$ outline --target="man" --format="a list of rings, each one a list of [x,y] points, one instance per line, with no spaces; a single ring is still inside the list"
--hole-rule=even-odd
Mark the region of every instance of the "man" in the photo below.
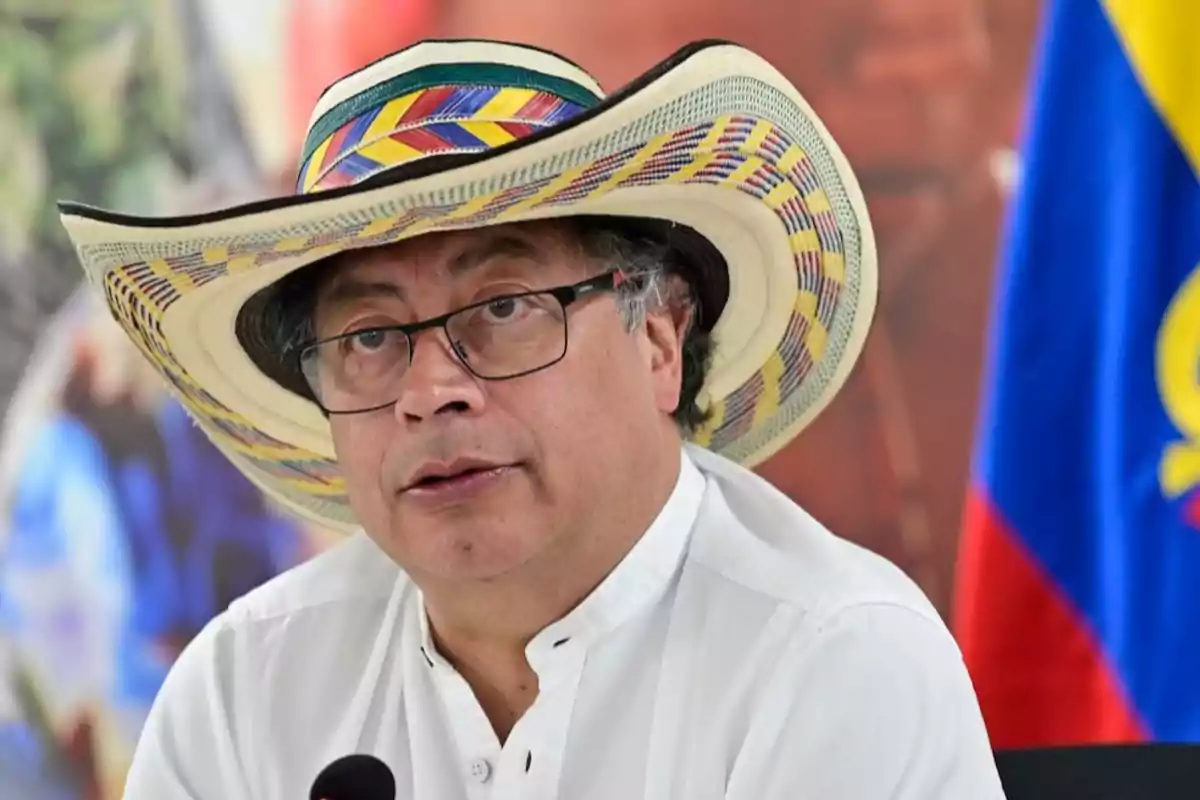
[[[610,99],[582,69],[544,50],[486,41],[423,42],[331,86],[314,112],[295,197],[188,218],[143,220],[68,204],[63,217],[87,269],[126,328],[222,450],[269,494],[300,513],[351,532],[348,542],[235,603],[182,654],[152,712],[128,781],[128,798],[302,797],[325,765],[354,752],[374,755],[394,777],[400,797],[431,798],[1002,798],[980,713],[957,649],[929,602],[897,568],[831,534],[746,468],[784,445],[835,395],[863,344],[876,292],[875,250],[862,196],[840,151],[793,86],[752,52],[716,41],[688,46]]]

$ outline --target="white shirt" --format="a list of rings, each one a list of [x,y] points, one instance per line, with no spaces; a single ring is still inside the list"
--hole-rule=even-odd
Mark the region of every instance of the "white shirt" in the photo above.
[[[955,642],[920,590],[891,563],[828,532],[765,480],[719,456],[688,445],[676,487],[656,520],[623,561],[578,608],[537,635],[526,652],[539,681],[539,695],[502,748],[471,690],[431,643],[420,593],[394,563],[361,534],[238,600],[198,636],[175,664],[150,715],[129,776],[126,800],[293,800],[306,797],[317,772],[340,756],[364,752],[382,759],[395,773],[400,800],[901,800],[990,800],[1003,797],[978,705]]]

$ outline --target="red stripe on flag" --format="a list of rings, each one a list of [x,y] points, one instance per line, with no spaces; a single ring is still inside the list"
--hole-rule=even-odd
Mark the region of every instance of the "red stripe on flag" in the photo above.
[[[1184,518],[1188,524],[1195,528],[1200,529],[1200,492],[1194,492],[1185,500],[1184,507]]]
[[[1028,554],[988,500],[979,491],[971,491],[966,502],[964,535],[960,548],[954,614],[957,637],[976,688],[993,746],[997,749],[1078,744],[1145,741],[1147,731],[1128,701],[1120,680],[1066,598]]]

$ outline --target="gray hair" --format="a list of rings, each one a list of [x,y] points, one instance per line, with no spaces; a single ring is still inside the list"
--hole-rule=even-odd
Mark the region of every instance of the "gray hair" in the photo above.
[[[584,229],[580,236],[582,248],[586,256],[603,266],[604,270],[620,270],[626,278],[617,291],[620,312],[628,331],[632,331],[644,325],[647,312],[668,307],[689,307],[692,301],[686,282],[670,275],[670,250],[664,243],[632,237],[624,233],[604,228]]]
[[[603,265],[606,270],[620,269],[627,279],[617,289],[620,312],[628,331],[632,331],[644,325],[647,312],[662,309],[684,316],[684,337],[682,345],[683,369],[679,402],[673,416],[682,433],[688,435],[709,420],[710,412],[699,407],[698,396],[706,380],[712,352],[712,340],[708,331],[697,324],[698,299],[689,266],[678,251],[657,237],[638,235],[624,229],[584,223],[577,232],[584,254]]]

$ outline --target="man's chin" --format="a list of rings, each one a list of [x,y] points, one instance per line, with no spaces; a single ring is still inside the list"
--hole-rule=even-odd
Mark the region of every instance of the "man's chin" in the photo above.
[[[462,507],[452,514],[445,512],[421,518],[411,514],[395,519],[384,547],[401,566],[419,581],[423,575],[440,582],[496,582],[525,568],[541,549],[537,541],[531,540],[529,532],[538,526],[516,510],[497,507],[488,508]]]
[[[521,573],[532,559],[532,554],[523,552],[499,552],[490,544],[477,543],[475,547],[460,542],[451,552],[441,554],[434,572],[439,580],[448,583],[466,584],[470,583],[479,584],[499,583]]]

